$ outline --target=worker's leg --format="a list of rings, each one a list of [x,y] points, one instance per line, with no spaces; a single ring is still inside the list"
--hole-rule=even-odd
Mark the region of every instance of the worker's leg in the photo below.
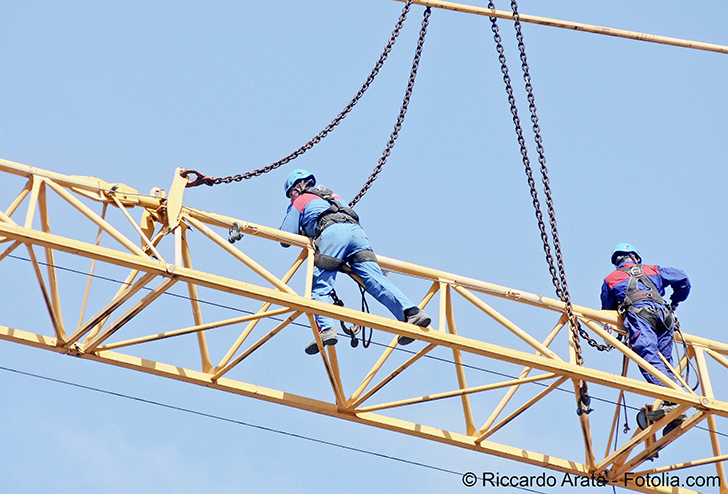
[[[674,368],[673,359],[673,338],[674,334],[673,331],[674,323],[670,328],[662,327],[657,331],[658,341],[658,347],[660,352]],[[668,315],[668,308],[662,308],[657,311],[663,319]]]
[[[312,299],[325,302],[331,302],[329,296],[334,287],[337,271],[328,271],[315,267],[312,288]],[[335,322],[332,318],[316,315],[314,317],[321,331],[335,327]]]
[[[393,314],[395,318],[401,321],[405,320],[404,310],[417,306],[407,297],[390,281],[385,277],[377,263],[373,261],[364,261],[366,262],[355,263],[351,265],[352,269],[363,281],[367,291],[378,301],[386,307]]]
[[[382,272],[378,264],[374,261],[366,261],[351,264],[351,268],[362,280],[368,293],[381,303],[400,321],[405,321],[405,310],[411,308],[416,305],[397,288]],[[350,249],[345,255],[349,256],[363,250],[372,250],[365,232],[359,225],[349,225],[351,230]]]
[[[320,238],[319,243],[319,253],[328,256],[334,257],[338,259],[343,259],[349,249],[350,230],[347,224],[342,223],[332,225],[325,229]],[[325,302],[331,302],[330,294],[334,288],[334,284],[336,279],[337,271],[330,271],[315,267],[314,272],[312,290],[312,299]],[[334,328],[336,323],[332,318],[316,315],[315,319],[317,323],[322,331],[330,328]]]
[[[625,321],[625,325],[628,330],[632,349],[646,361],[665,374],[669,378],[674,380],[674,376],[668,367],[664,363],[659,354],[658,337],[653,327],[646,321],[633,313],[629,312]],[[639,367],[646,381],[658,385],[665,386],[648,371]]]

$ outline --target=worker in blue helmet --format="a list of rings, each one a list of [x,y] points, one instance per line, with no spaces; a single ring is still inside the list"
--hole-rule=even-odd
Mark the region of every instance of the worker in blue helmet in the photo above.
[[[289,174],[284,185],[285,194],[290,201],[281,229],[292,233],[305,235],[313,239],[316,250],[316,258],[313,278],[312,299],[325,302],[333,290],[337,272],[346,263],[363,282],[367,292],[388,308],[398,320],[426,328],[432,319],[407,297],[382,273],[356,212],[342,204],[340,196],[321,186],[316,186],[316,177],[305,169],[296,169]],[[338,339],[334,320],[328,317],[315,315],[323,345],[335,345]],[[305,347],[306,354],[315,354],[320,352],[315,340]],[[400,335],[397,342],[401,345],[406,345],[415,340]],[[282,242],[285,248],[290,246]]]
[[[641,357],[671,379],[675,380],[673,373],[663,360],[661,354],[672,367],[673,334],[675,323],[673,312],[677,305],[688,297],[691,285],[686,273],[678,269],[653,265],[643,265],[639,252],[632,245],[620,242],[612,252],[611,261],[616,269],[604,279],[601,292],[602,310],[618,310],[624,321],[632,349]],[[651,421],[659,420],[678,405],[664,401],[659,408],[648,413],[646,418]],[[640,368],[645,379],[650,383],[665,386],[654,375],[645,369]],[[665,429],[666,434],[686,418],[682,416],[670,423]],[[668,285],[672,290],[669,304],[665,299],[665,289]]]

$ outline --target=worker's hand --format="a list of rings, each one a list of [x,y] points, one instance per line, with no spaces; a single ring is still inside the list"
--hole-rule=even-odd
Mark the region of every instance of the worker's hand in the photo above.
[[[604,328],[610,335],[614,335],[616,328],[613,326],[607,323],[604,324]]]

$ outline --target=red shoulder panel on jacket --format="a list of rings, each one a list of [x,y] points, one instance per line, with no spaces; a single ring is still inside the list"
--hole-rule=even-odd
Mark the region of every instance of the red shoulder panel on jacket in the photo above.
[[[623,271],[615,270],[606,277],[605,280],[611,290],[615,285],[627,279],[631,276]]]
[[[657,266],[653,265],[643,265],[643,273],[646,275],[658,275],[659,273],[659,269]]]
[[[305,206],[313,200],[320,199],[319,197],[313,194],[308,193],[304,193],[295,198],[292,204],[299,212],[303,212]]]

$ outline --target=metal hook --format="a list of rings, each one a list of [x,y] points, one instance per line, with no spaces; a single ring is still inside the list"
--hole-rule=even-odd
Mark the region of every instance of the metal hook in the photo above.
[[[209,177],[195,170],[191,169],[182,169],[180,172],[180,176],[187,178],[189,174],[194,174],[197,178],[188,182],[185,187],[193,187],[198,186],[204,184],[210,186],[214,185],[214,177]]]

